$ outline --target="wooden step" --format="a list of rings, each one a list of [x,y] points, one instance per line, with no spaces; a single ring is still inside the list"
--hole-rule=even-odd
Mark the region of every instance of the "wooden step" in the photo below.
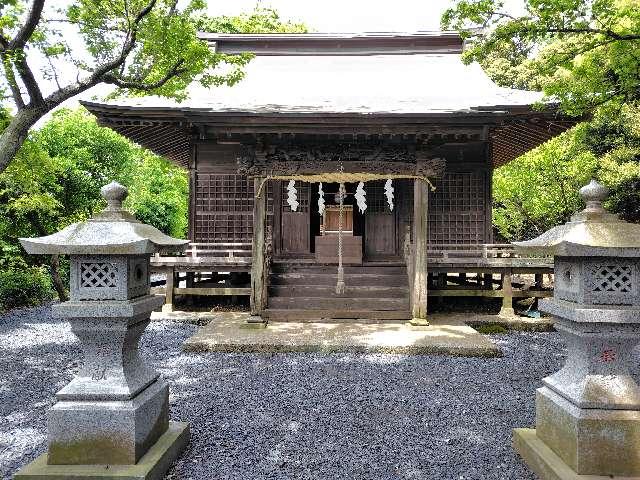
[[[337,281],[337,272],[331,274],[311,273],[280,273],[272,274],[270,278],[270,285],[335,285]],[[399,287],[408,285],[408,280],[406,275],[357,274],[345,274],[345,284],[352,286],[382,286]]]
[[[335,293],[335,282],[331,285],[279,285],[269,287],[269,297],[320,297],[329,298],[338,297]],[[354,286],[348,283],[345,288],[345,294],[339,297],[362,298],[408,298],[409,292],[407,285],[403,286]]]
[[[310,297],[272,297],[268,299],[268,308],[281,309],[305,309],[351,311],[356,310],[386,311],[391,310],[406,310],[410,307],[408,298],[352,298],[338,297],[332,298]]]
[[[337,271],[337,264],[329,265],[299,265],[277,264],[272,264],[271,269],[272,273],[297,273],[310,274],[314,273],[325,274],[335,274]],[[383,266],[355,265],[345,265],[344,270],[346,274],[372,274],[395,275],[406,275],[406,266],[399,266],[395,265]]]
[[[277,309],[269,308],[263,312],[262,316],[272,321],[295,322],[324,321],[324,322],[339,321],[343,320],[348,321],[357,320],[362,322],[395,321],[399,321],[403,322],[410,319],[410,313],[408,309],[404,310],[377,311],[367,310],[318,310],[296,309]]]

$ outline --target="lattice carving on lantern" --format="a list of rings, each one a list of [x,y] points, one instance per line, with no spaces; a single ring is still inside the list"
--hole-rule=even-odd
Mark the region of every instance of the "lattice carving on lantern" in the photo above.
[[[117,286],[117,267],[111,263],[103,262],[101,263],[81,263],[80,266],[81,287],[90,288],[112,288]]]
[[[604,263],[599,262],[589,265],[586,292],[594,304],[613,304],[630,305],[634,303],[634,265],[627,263],[627,264],[608,262]]]

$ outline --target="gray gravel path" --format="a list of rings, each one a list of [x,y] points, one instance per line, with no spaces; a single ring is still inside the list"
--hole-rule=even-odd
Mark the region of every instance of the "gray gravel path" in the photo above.
[[[487,479],[529,480],[535,478],[519,461],[510,446],[511,428],[534,424],[534,392],[542,377],[560,368],[564,350],[556,333],[516,333],[494,336],[506,354],[500,359],[475,359],[432,356],[287,354],[184,354],[180,344],[197,328],[179,323],[155,322],[147,329],[142,346],[144,353],[171,382],[171,418],[191,421],[192,437],[190,447],[169,473],[171,479]],[[67,325],[52,318],[48,306],[0,315],[0,478],[9,478],[20,467],[46,450],[45,411],[53,402],[53,394],[70,380],[77,366],[80,350]]]

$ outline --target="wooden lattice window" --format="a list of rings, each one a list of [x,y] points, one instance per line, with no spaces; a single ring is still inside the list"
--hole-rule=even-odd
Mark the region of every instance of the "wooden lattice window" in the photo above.
[[[252,241],[254,190],[253,180],[239,174],[230,174],[196,173],[194,241],[207,243],[226,242],[248,242]],[[271,186],[267,185],[267,192],[268,203],[267,208],[270,222],[273,208],[271,190]]]
[[[429,207],[429,239],[432,244],[467,244],[486,243],[486,221],[487,209],[485,172],[481,171],[471,172],[447,172],[443,178],[434,182],[436,189],[430,197]]]
[[[365,183],[366,198],[367,206],[367,211],[371,213],[389,213],[391,212],[384,190],[385,180],[377,180]],[[398,190],[398,181],[394,180],[392,184],[394,188],[394,202],[396,202]]]
[[[297,200],[299,205],[296,211],[303,213],[309,212],[310,204],[310,184],[302,182],[295,182],[295,186],[297,193]],[[281,200],[282,198],[281,207],[283,212],[290,212],[292,211],[287,201],[288,197],[288,191],[287,189],[288,181],[281,181]]]

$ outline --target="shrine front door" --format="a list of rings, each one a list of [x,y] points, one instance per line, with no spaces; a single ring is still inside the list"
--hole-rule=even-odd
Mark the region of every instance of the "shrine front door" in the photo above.
[[[364,248],[365,252],[365,258],[368,260],[393,257],[397,256],[397,207],[392,211],[389,207],[384,191],[384,181],[375,181],[367,182],[366,187],[367,209],[364,214],[365,218]]]

